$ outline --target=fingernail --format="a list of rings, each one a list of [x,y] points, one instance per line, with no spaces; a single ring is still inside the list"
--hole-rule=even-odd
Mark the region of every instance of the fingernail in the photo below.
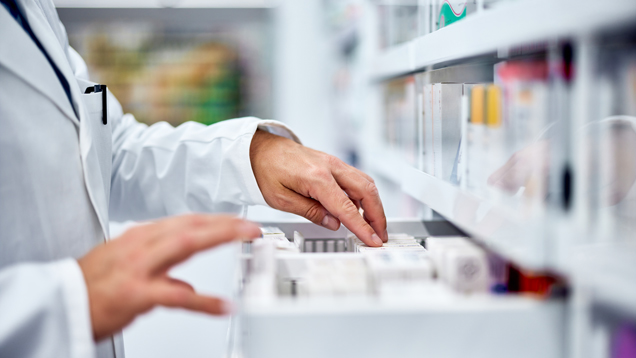
[[[384,240],[382,241],[387,242],[388,242],[388,232],[386,229],[384,232],[383,238],[384,236]]]
[[[221,308],[222,314],[226,315],[230,315],[234,313],[235,311],[234,305],[230,302],[228,301],[223,301]]]
[[[383,245],[383,241],[380,239],[378,235],[374,233],[371,237],[372,241],[378,246],[382,246]]]
[[[336,230],[338,229],[337,224],[337,222],[335,218],[329,214],[326,214],[323,219],[321,223],[322,226],[331,230]]]

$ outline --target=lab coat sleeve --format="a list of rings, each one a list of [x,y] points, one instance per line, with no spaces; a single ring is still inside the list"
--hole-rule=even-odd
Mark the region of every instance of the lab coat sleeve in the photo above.
[[[279,122],[262,120],[252,117],[234,119],[207,126],[189,121],[175,128],[166,123],[158,123],[149,127],[135,121],[132,115],[123,115],[116,123],[113,130],[113,163],[110,213],[112,220],[142,220],[187,212],[238,212],[243,205],[267,205],[260,191],[252,170],[249,153],[251,141],[255,131],[259,128],[297,140],[294,134]]]
[[[21,264],[0,269],[0,357],[56,357],[89,358],[95,356],[95,345],[92,335],[88,298],[83,274],[74,258],[42,264]]]

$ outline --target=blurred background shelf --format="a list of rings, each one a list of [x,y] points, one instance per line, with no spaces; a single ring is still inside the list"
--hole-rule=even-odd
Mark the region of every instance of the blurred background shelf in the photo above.
[[[601,30],[629,25],[636,15],[636,2],[629,0],[590,1],[583,4],[576,0],[522,0],[499,4],[493,8],[469,15],[464,19],[436,31],[382,51],[376,60],[374,78],[378,79],[406,74],[430,66],[439,66],[458,60],[465,60],[471,57],[501,51],[513,46],[530,45],[536,42],[561,38],[590,35]]]
[[[524,268],[561,274],[577,289],[589,290],[592,304],[615,308],[634,317],[636,310],[636,258],[634,222],[633,189],[616,189],[618,199],[605,199],[611,181],[627,180],[621,173],[621,167],[634,158],[629,146],[608,143],[620,141],[603,133],[614,131],[629,137],[635,128],[626,122],[613,128],[597,125],[605,118],[618,115],[634,116],[633,74],[636,2],[625,0],[595,1],[555,0],[499,1],[489,8],[470,13],[459,21],[433,31],[433,24],[422,34],[421,13],[431,2],[420,2],[416,30],[406,19],[416,5],[415,1],[398,1],[389,5],[377,2],[379,48],[371,60],[370,71],[357,74],[370,82],[369,109],[364,127],[373,144],[361,144],[361,166],[383,179],[379,183],[395,193],[404,193],[423,205],[419,216],[428,209],[448,220],[478,241]],[[505,192],[484,181],[481,188],[467,187],[425,172],[426,162],[416,157],[433,152],[423,143],[430,139],[420,132],[428,125],[423,117],[426,85],[450,83],[500,87],[506,103],[518,88],[537,90],[534,94],[546,94],[543,112],[538,116],[522,109],[513,120],[541,119],[542,135],[558,122],[558,146],[551,148],[549,167],[558,171],[550,173],[543,196],[534,194],[535,206],[523,198],[523,191]],[[526,73],[525,79],[507,88],[495,69],[509,64],[535,67],[546,74],[540,79]],[[509,150],[487,174],[491,174],[529,144],[519,146],[512,130],[505,133],[504,149]],[[485,151],[468,159],[484,164],[494,162]],[[573,191],[563,189],[570,175],[575,175]],[[594,138],[580,129],[598,127]],[[412,131],[418,131],[419,141],[413,149]],[[590,146],[605,154],[589,154]],[[392,36],[407,31],[412,37]],[[463,87],[461,95],[466,96],[471,87]],[[576,199],[564,199],[571,194]]]

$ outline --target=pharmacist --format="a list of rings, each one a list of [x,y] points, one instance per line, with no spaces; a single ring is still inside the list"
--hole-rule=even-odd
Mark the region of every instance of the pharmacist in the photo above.
[[[229,215],[192,214],[167,218],[129,230],[118,239],[109,241],[108,220],[147,220],[190,212],[237,213],[246,205],[262,204],[300,215],[333,231],[343,223],[369,245],[377,246],[387,239],[386,222],[379,196],[371,178],[335,158],[300,145],[295,135],[280,122],[247,118],[235,119],[208,127],[190,122],[174,128],[163,122],[147,127],[123,112],[115,97],[103,86],[88,81],[86,65],[70,46],[51,0],[0,0],[0,191],[0,357],[123,357],[120,330],[138,315],[159,304],[215,314],[225,313],[227,305],[220,299],[199,295],[186,283],[168,277],[167,270],[195,253],[233,239],[256,237],[261,231],[253,224]],[[359,214],[358,205],[364,209],[364,217]]]

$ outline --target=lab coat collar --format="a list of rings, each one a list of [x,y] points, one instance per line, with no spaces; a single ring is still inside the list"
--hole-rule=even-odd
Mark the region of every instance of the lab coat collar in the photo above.
[[[79,123],[54,71],[50,70],[50,66],[45,57],[28,35],[3,6],[0,6],[0,50],[0,64],[23,79],[41,93],[47,97],[68,117],[77,124]],[[41,26],[34,26],[32,16],[27,16],[32,28],[53,60],[56,61],[49,49],[51,45],[46,43],[40,35],[41,29],[36,32],[35,27],[41,28]],[[69,81],[72,87],[76,80]],[[57,60],[56,64],[62,69]]]
[[[52,60],[66,79],[70,88],[71,98],[80,118],[84,120],[83,112],[81,109],[80,90],[75,77],[65,50],[56,36],[56,32],[51,27],[49,20],[45,17],[43,9],[33,0],[21,0],[25,15],[34,33]],[[77,124],[78,119],[71,106],[67,106],[67,115]],[[67,105],[69,100],[64,96]]]

